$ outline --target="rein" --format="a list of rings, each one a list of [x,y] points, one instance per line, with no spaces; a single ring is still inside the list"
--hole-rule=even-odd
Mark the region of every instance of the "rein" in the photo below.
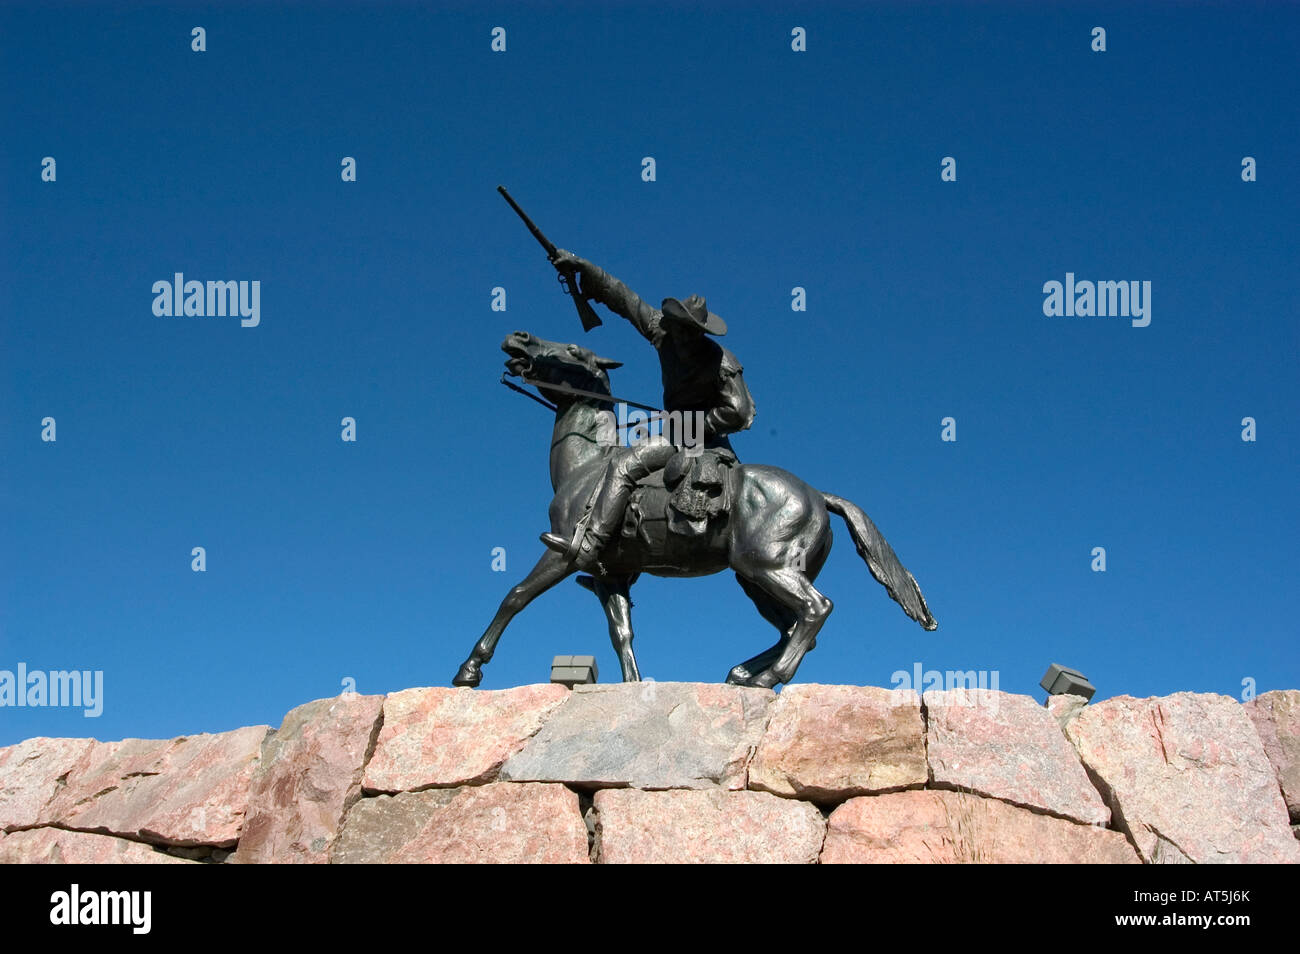
[[[564,384],[544,384],[521,376],[520,380],[526,385],[540,389],[544,386],[552,390],[577,397],[593,398],[609,403],[621,403],[660,415],[664,413],[662,409],[606,394],[574,388]],[[507,380],[507,374],[503,372],[500,382],[510,389],[531,399],[554,412],[559,411],[557,406]],[[626,422],[620,426],[624,428],[640,426],[646,422]]]
[[[542,405],[553,412],[558,412],[558,407],[507,380],[507,376],[504,371],[499,382],[512,390],[529,398]]]

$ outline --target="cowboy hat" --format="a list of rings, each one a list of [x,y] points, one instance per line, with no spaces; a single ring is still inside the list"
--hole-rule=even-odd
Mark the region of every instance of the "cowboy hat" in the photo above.
[[[726,325],[720,317],[708,311],[705,299],[698,295],[692,295],[683,301],[673,298],[667,298],[663,300],[661,311],[665,319],[683,323],[705,333],[721,336],[726,334]]]

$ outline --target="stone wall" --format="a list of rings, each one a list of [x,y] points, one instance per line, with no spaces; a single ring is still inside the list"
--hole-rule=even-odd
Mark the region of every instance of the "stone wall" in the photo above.
[[[169,740],[34,739],[0,750],[0,861],[11,863],[799,862],[1125,862],[1300,862],[1300,691],[1271,692],[1244,706],[1225,696],[1188,693],[1149,699],[1118,697],[1090,706],[1073,697],[1057,697],[1045,708],[1029,697],[991,691],[914,693],[855,686],[792,685],[781,692],[706,684],[651,682],[577,687],[537,685],[497,691],[435,688],[317,700],[290,711],[278,731],[262,726]]]

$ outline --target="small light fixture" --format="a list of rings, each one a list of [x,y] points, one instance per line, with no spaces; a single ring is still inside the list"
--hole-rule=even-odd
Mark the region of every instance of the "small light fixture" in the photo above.
[[[554,684],[562,684],[570,688],[578,684],[595,684],[598,679],[598,671],[595,657],[590,655],[557,655],[552,660],[550,682]]]
[[[1077,695],[1089,701],[1097,690],[1081,672],[1053,662],[1040,682],[1040,686],[1050,695]]]

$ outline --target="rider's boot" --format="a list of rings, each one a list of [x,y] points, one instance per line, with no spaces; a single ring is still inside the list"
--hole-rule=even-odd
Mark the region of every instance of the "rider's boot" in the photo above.
[[[603,576],[604,569],[599,560],[601,553],[622,521],[627,502],[638,479],[648,475],[650,469],[634,458],[625,462],[612,462],[607,469],[599,491],[590,510],[578,523],[572,541],[553,533],[541,534],[541,541],[552,549],[562,553],[581,570]]]

